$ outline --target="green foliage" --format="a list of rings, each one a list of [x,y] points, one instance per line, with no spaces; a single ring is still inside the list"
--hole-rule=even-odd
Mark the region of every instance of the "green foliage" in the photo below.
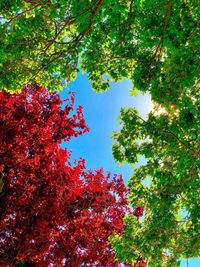
[[[199,132],[200,128],[199,95],[197,88],[189,88],[185,93],[183,92],[177,105],[168,110],[156,104],[153,112],[150,113],[146,121],[141,118],[136,110],[131,108],[121,110],[120,122],[122,127],[120,131],[113,134],[114,144],[113,154],[116,160],[121,163],[125,161],[131,164],[136,163],[138,157],[142,155],[146,158],[147,163],[135,169],[128,184],[130,191],[129,199],[132,206],[139,205],[145,205],[145,215],[141,221],[135,221],[133,215],[128,215],[125,221],[125,231],[123,236],[114,235],[110,239],[119,259],[133,264],[139,255],[148,260],[148,266],[158,267],[179,266],[178,258],[199,257],[200,245],[199,241],[200,231],[200,182],[199,171],[200,163],[199,158],[200,152],[199,148],[200,140]],[[150,180],[150,186],[147,185],[147,180]]]
[[[134,87],[143,91],[150,90],[155,101],[163,102],[162,97],[165,93],[165,101],[176,102],[178,97],[171,99],[171,92],[178,96],[180,92],[194,85],[198,72],[198,59],[193,56],[197,54],[200,41],[198,29],[199,24],[198,15],[198,1],[189,1],[185,0],[175,1],[157,0],[153,1],[145,0],[122,0],[118,1],[112,0],[104,0],[58,1],[54,0],[22,1],[18,0],[8,1],[0,0],[0,34],[1,38],[0,45],[1,60],[0,65],[0,88],[5,88],[10,91],[20,88],[25,84],[37,82],[45,85],[51,90],[62,87],[62,78],[68,82],[74,79],[79,68],[88,73],[93,87],[96,91],[102,91],[107,89],[111,80],[118,81],[125,77],[134,81]],[[109,78],[105,79],[104,74]]]

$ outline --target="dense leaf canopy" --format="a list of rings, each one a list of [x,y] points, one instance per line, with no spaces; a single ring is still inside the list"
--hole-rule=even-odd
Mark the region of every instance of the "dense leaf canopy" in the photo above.
[[[0,52],[1,56],[0,65],[0,88],[12,92],[21,88],[24,84],[37,82],[46,85],[48,89],[61,88],[63,79],[68,82],[74,79],[78,70],[86,71],[95,91],[107,90],[111,79],[117,81],[123,78],[127,78],[133,81],[132,95],[138,90],[143,92],[149,91],[155,103],[155,108],[146,121],[140,118],[136,110],[132,109],[123,109],[120,117],[122,129],[112,135],[116,142],[113,148],[113,153],[116,160],[121,162],[136,163],[140,155],[146,156],[147,161],[145,165],[136,169],[129,183],[131,204],[141,209],[145,206],[144,218],[138,220],[134,215],[128,215],[125,220],[124,236],[116,235],[110,238],[120,261],[128,262],[132,265],[139,261],[153,267],[178,266],[176,259],[183,257],[199,257],[198,239],[200,234],[199,187],[198,165],[199,161],[199,90],[199,56],[198,49],[200,45],[199,26],[198,1],[194,0],[128,0],[93,0],[67,1],[46,0],[6,1],[0,0],[0,7]],[[150,186],[144,185],[144,180],[150,182]]]
[[[182,257],[199,257],[200,247],[199,239],[200,235],[200,176],[199,178],[200,163],[199,159],[200,153],[200,138],[199,134],[200,130],[199,93],[189,88],[179,101],[179,108],[168,111],[156,105],[154,111],[149,114],[146,121],[140,117],[138,113],[134,108],[122,109],[120,119],[122,130],[113,134],[115,142],[113,146],[113,154],[116,160],[122,163],[125,161],[131,164],[135,164],[140,156],[146,157],[146,164],[135,169],[133,174],[129,182],[130,192],[129,198],[132,205],[145,205],[145,213],[142,221],[138,221],[131,215],[126,217],[125,224],[125,232],[123,237],[116,236],[111,239],[118,256],[122,260],[128,259],[131,264],[139,255],[148,259],[148,266],[158,267],[173,266],[179,266],[176,260]]]
[[[198,71],[198,63],[194,56],[198,52],[199,40],[198,0],[181,0],[177,1],[169,0],[128,0],[84,0],[76,1],[72,0],[66,1],[47,0],[29,1],[22,1],[18,0],[8,1],[0,0],[0,9],[1,22],[0,29],[1,40],[0,47],[1,60],[0,65],[0,88],[12,90],[20,89],[24,84],[37,82],[45,85],[48,89],[61,88],[62,77],[68,81],[75,79],[78,67],[87,72],[95,90],[105,90],[109,85],[109,78],[116,81],[125,77],[134,81],[134,87],[143,91],[150,90],[153,98],[161,102],[164,93],[167,100],[176,101],[180,91],[184,91],[184,87],[191,87],[195,84]],[[171,92],[175,92],[176,98],[171,99]]]
[[[111,238],[114,247],[117,252],[117,257],[132,263],[140,256],[147,259],[148,266],[158,267],[171,266],[179,266],[180,262],[176,261],[181,258],[199,257],[200,247],[199,243],[200,231],[200,195],[199,158],[200,154],[199,147],[200,118],[199,105],[200,96],[199,91],[199,60],[197,46],[199,40],[198,21],[195,25],[188,21],[195,16],[195,1],[167,1],[165,20],[166,24],[163,28],[162,36],[159,45],[150,50],[154,54],[141,67],[141,71],[136,78],[137,68],[134,74],[134,85],[141,90],[148,88],[154,101],[154,110],[148,116],[147,120],[142,119],[134,108],[122,109],[120,119],[122,129],[112,135],[114,139],[113,152],[114,158],[119,162],[127,162],[132,165],[137,162],[141,155],[145,157],[147,161],[143,166],[136,168],[129,182],[130,192],[130,200],[132,205],[145,205],[145,212],[143,220],[138,221],[130,215],[125,219],[125,232],[123,237],[117,235]],[[149,35],[149,45],[153,43],[153,34]],[[150,22],[155,30],[158,25],[152,24],[155,20]],[[145,49],[145,53],[150,55],[149,50]],[[176,9],[176,5],[180,5],[180,9]],[[139,35],[146,35],[148,31]],[[187,10],[188,5],[192,6]]]
[[[0,266],[27,266],[65,266],[76,267],[85,264],[103,266],[113,266],[115,254],[108,241],[109,236],[114,230],[118,233],[122,232],[124,214],[128,211],[127,200],[127,191],[123,183],[122,177],[115,175],[112,180],[110,174],[104,175],[103,170],[87,171],[84,165],[85,160],[81,159],[74,164],[70,164],[70,154],[59,146],[64,138],[67,142],[71,137],[79,135],[88,130],[85,123],[80,106],[75,114],[71,114],[73,107],[73,97],[69,99],[65,108],[61,108],[62,103],[56,93],[51,94],[43,88],[35,85],[25,87],[20,94],[11,95],[3,90],[0,94],[0,187]]]

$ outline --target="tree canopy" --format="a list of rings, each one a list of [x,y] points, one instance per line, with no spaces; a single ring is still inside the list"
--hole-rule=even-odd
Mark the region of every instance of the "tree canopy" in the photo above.
[[[146,258],[149,266],[158,267],[179,266],[177,259],[181,258],[199,257],[200,247],[199,239],[200,235],[200,190],[199,163],[200,148],[199,150],[200,138],[199,134],[200,128],[200,118],[198,97],[199,93],[191,88],[182,97],[179,102],[179,108],[169,111],[156,105],[154,111],[149,114],[147,121],[140,117],[138,113],[134,108],[122,109],[120,117],[121,130],[113,134],[113,138],[115,142],[113,146],[113,154],[115,159],[122,164],[125,161],[132,165],[137,162],[140,156],[146,157],[146,164],[134,169],[134,173],[131,177],[129,182],[130,192],[129,198],[132,205],[141,205],[145,206],[144,216],[142,220],[138,221],[132,215],[128,215],[125,220],[125,231],[123,236],[116,236],[111,238],[114,247],[117,252],[117,257],[121,260],[126,260],[131,263],[140,256]]]
[[[194,55],[198,53],[198,49],[200,42],[198,29],[199,25],[198,8],[198,1],[194,0],[189,1],[185,0],[176,1],[170,0],[157,0],[153,1],[145,0],[122,0],[118,1],[112,0],[97,0],[63,1],[49,0],[27,1],[18,0],[8,1],[1,0],[0,5],[1,24],[0,29],[1,40],[0,47],[1,58],[0,67],[0,87],[10,91],[14,91],[21,88],[24,84],[37,82],[45,85],[50,90],[62,88],[62,79],[69,81],[74,79],[79,68],[87,73],[94,89],[98,91],[106,90],[109,86],[110,79],[117,81],[123,78],[128,78],[135,82],[133,91],[137,89],[144,91],[150,90],[153,98],[160,102],[164,93],[166,100],[170,102],[176,101],[179,94],[184,88],[194,86],[197,80],[198,68],[198,60]],[[171,92],[175,92],[175,98],[171,99]]]
[[[119,259],[132,263],[140,256],[148,261],[148,266],[158,267],[171,266],[180,266],[179,258],[199,257],[200,247],[199,243],[200,231],[200,204],[199,149],[199,129],[200,122],[199,101],[200,97],[199,90],[199,60],[197,48],[197,44],[200,40],[198,31],[199,21],[195,25],[186,21],[190,18],[194,18],[195,2],[190,0],[190,9],[187,11],[188,1],[168,1],[166,5],[165,23],[159,45],[153,47],[149,50],[145,49],[144,53],[151,57],[142,66],[136,78],[137,69],[134,70],[134,85],[141,90],[148,88],[154,101],[154,109],[148,116],[147,120],[142,119],[134,108],[122,109],[120,117],[121,130],[113,134],[114,143],[113,148],[113,156],[119,163],[127,162],[132,165],[136,163],[141,155],[148,161],[143,166],[134,169],[134,173],[129,180],[130,193],[129,197],[132,205],[145,205],[144,217],[138,222],[131,214],[125,218],[125,231],[123,236],[116,235],[110,238]],[[155,18],[149,26],[155,29],[161,24],[154,24]],[[149,43],[153,44],[152,33],[149,37]],[[140,33],[140,36],[146,35],[149,31]],[[176,5],[180,5],[180,9],[176,9]]]
[[[113,266],[115,259],[115,254],[108,241],[108,237],[114,231],[123,233],[123,216],[128,212],[127,191],[123,183],[122,177],[115,175],[112,179],[110,174],[104,175],[103,168],[95,171],[85,169],[84,160],[81,159],[74,164],[70,163],[70,153],[60,147],[62,139],[69,141],[71,137],[80,135],[88,130],[84,120],[81,107],[78,107],[77,111],[73,113],[73,95],[68,99],[64,109],[58,94],[49,92],[44,88],[37,85],[24,87],[21,93],[12,95],[4,91],[0,93],[0,201],[0,266],[82,266],[81,264],[104,266]]]
[[[134,82],[131,94],[135,94],[137,90],[144,92],[149,91],[155,106],[154,111],[150,113],[147,120],[142,119],[135,109],[122,109],[120,119],[122,129],[112,135],[114,140],[113,154],[119,163],[127,162],[132,165],[137,162],[139,156],[143,155],[148,160],[145,165],[135,169],[129,183],[131,204],[136,207],[135,214],[126,215],[124,235],[114,234],[110,239],[119,261],[129,263],[136,266],[138,264],[156,267],[178,266],[177,259],[181,257],[199,257],[200,216],[199,205],[199,142],[199,90],[199,49],[200,44],[199,27],[199,3],[195,0],[128,0],[82,0],[78,1],[52,0],[21,0],[5,1],[1,0],[0,5],[0,88],[10,92],[16,92],[26,84],[40,83],[50,90],[62,88],[64,81],[68,82],[74,80],[79,69],[87,73],[94,90],[101,91],[108,89],[110,82],[127,78]],[[64,129],[64,135],[58,129],[54,138],[61,140],[68,130]],[[21,113],[20,107],[14,109],[17,117],[26,111],[25,104]],[[13,154],[9,152],[17,162],[25,155]],[[144,217],[139,219],[136,214],[144,208]],[[14,134],[7,127],[6,131],[7,139]],[[76,135],[73,122],[69,136]],[[20,143],[16,140],[16,149],[20,148]],[[2,97],[8,97],[4,90]],[[53,114],[49,111],[47,119]],[[27,103],[32,100],[27,97]],[[3,110],[0,116],[4,116]]]

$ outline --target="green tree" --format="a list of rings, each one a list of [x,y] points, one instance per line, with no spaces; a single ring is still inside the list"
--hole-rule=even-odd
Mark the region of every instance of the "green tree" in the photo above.
[[[138,113],[134,108],[122,109],[120,118],[121,130],[113,134],[113,138],[115,142],[113,146],[113,154],[115,159],[120,163],[127,162],[131,164],[137,163],[139,156],[143,156],[147,159],[145,164],[136,168],[128,184],[130,188],[130,192],[129,199],[132,206],[145,206],[145,210],[144,217],[140,221],[135,219],[134,215],[128,215],[125,220],[125,231],[122,237],[117,235],[111,237],[111,241],[119,259],[127,262],[132,263],[140,256],[147,259],[149,266],[158,267],[179,266],[178,258],[200,257],[200,245],[199,241],[200,233],[200,178],[199,173],[200,137],[199,133],[200,127],[199,94],[195,89],[191,88],[184,93],[179,101],[178,108],[172,108],[168,110],[156,104],[153,112],[149,113],[147,121],[140,117]]]
[[[171,100],[171,94],[173,90],[177,96],[186,87],[192,87],[196,81],[198,61],[195,57],[199,45],[198,30],[199,25],[198,12],[198,1],[176,0],[142,0],[82,0],[78,1],[72,0],[29,0],[23,1],[18,0],[8,1],[0,0],[0,14],[1,18],[0,33],[0,52],[1,56],[0,65],[0,87],[11,91],[21,87],[25,84],[38,82],[47,86],[49,90],[62,87],[62,79],[66,79],[66,82],[74,79],[79,68],[87,73],[94,89],[98,91],[107,90],[111,79],[117,81],[123,78],[128,78],[135,82],[133,92],[136,88],[143,91],[150,90],[154,99],[161,102],[161,97],[164,93],[168,101],[176,101],[177,97]]]

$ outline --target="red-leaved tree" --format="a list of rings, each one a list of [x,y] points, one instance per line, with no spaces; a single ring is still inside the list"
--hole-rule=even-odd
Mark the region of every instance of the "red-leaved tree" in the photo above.
[[[73,137],[80,135],[88,130],[80,107],[73,111],[74,97],[72,93],[64,105],[57,93],[50,93],[46,89],[36,84],[31,86],[25,86],[20,94],[11,95],[3,90],[0,94],[0,263],[0,267],[21,266],[75,266],[114,266],[114,253],[109,244],[108,237],[114,231],[121,233],[123,229],[123,217],[128,210],[127,191],[123,183],[122,177],[117,175],[111,180],[109,175],[104,175],[103,170],[86,171],[83,158],[74,164],[70,163],[70,153],[60,147],[63,140],[68,141]]]

